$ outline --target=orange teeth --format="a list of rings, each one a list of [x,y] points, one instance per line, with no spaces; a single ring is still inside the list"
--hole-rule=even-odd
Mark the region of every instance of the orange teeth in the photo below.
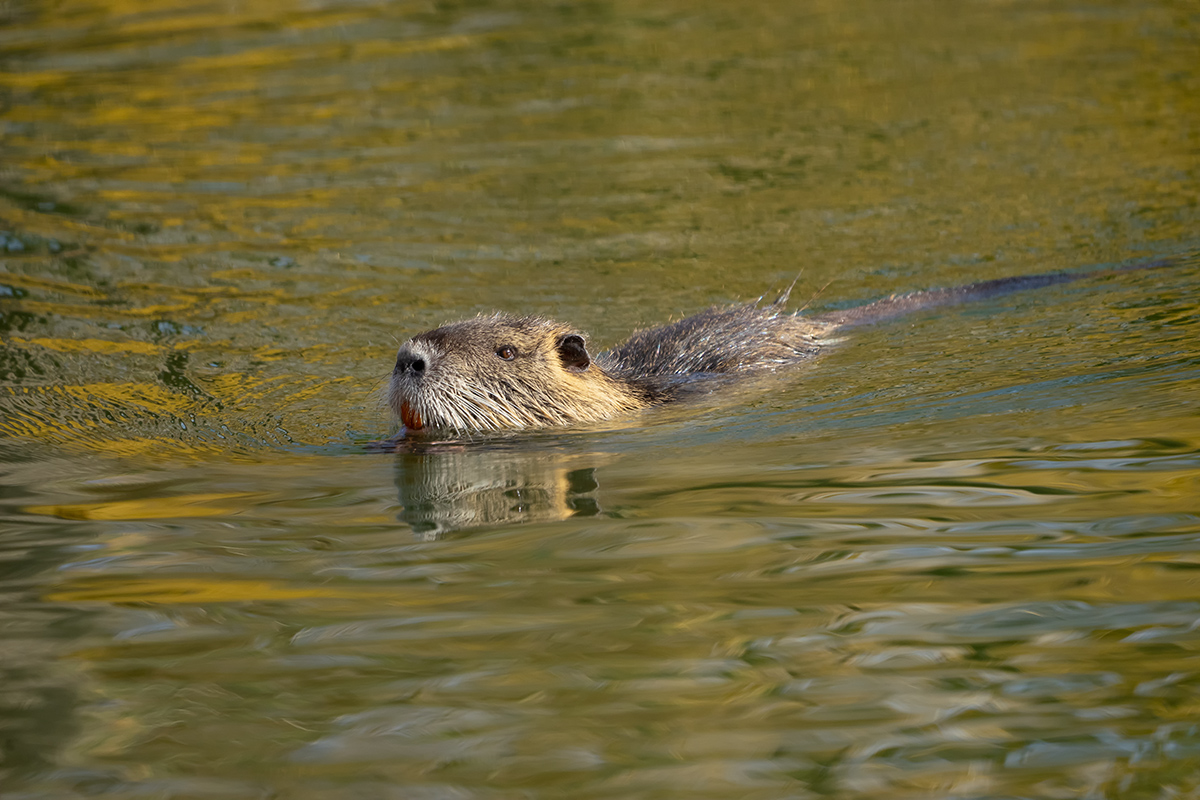
[[[401,419],[405,427],[410,430],[419,430],[423,428],[423,421],[420,415],[411,407],[407,401],[402,401],[400,412]]]

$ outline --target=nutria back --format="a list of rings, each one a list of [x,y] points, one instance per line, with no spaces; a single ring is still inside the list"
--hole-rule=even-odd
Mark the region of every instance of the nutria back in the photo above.
[[[609,371],[631,381],[651,384],[669,382],[671,378],[707,374],[717,375],[774,369],[812,358],[821,348],[821,335],[831,329],[828,325],[783,312],[786,294],[766,307],[755,303],[710,309],[666,325],[636,332],[625,342],[597,356],[597,360]]]

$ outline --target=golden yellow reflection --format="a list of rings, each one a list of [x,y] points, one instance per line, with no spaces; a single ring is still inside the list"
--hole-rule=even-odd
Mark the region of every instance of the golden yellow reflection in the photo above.
[[[248,499],[262,497],[257,493],[209,493],[106,502],[39,506],[30,506],[26,510],[31,513],[73,520],[135,520],[221,516],[231,514],[246,506]],[[244,501],[236,503],[226,502],[231,500]]]
[[[110,578],[78,581],[61,586],[46,596],[49,602],[64,602],[184,604],[330,598],[352,599],[373,597],[377,598],[397,595],[394,588],[387,589],[357,586],[307,586],[297,587],[265,580],[242,580],[225,577],[208,580],[181,577],[145,579],[133,578],[117,580]]]
[[[95,339],[71,339],[43,338],[25,339],[14,337],[7,341],[16,344],[33,344],[44,348],[61,352],[91,352],[103,354],[133,353],[151,355],[160,353],[164,348],[150,343],[134,341],[119,342]],[[0,345],[4,344],[6,340],[0,339]]]

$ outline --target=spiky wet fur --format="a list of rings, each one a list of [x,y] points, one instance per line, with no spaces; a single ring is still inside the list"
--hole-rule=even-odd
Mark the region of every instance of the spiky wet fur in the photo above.
[[[669,385],[677,379],[700,375],[720,375],[771,370],[811,358],[821,347],[821,337],[830,327],[826,325],[780,311],[787,298],[787,293],[767,306],[751,303],[724,308],[713,308],[662,326],[635,332],[626,342],[596,357],[610,371],[628,381],[653,386]]]

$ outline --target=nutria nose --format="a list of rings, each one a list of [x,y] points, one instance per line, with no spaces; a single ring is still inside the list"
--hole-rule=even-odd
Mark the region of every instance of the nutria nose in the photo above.
[[[412,373],[418,375],[423,373],[426,366],[424,358],[410,350],[405,346],[398,353],[395,369],[395,373]]]

